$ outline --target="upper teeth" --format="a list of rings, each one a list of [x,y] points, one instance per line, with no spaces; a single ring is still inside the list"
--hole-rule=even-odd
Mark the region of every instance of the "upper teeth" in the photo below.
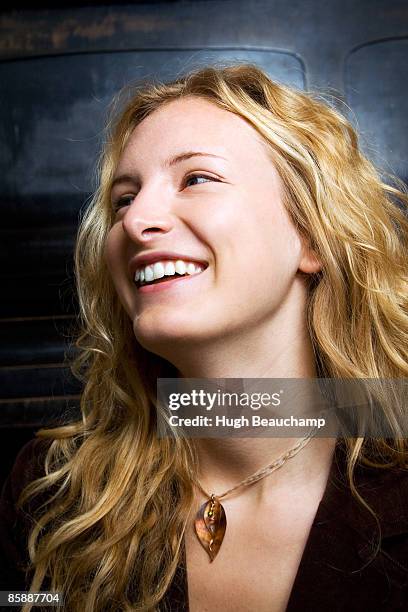
[[[180,260],[172,261],[165,260],[161,261],[158,261],[153,264],[143,266],[137,269],[133,280],[143,282],[149,282],[163,277],[164,276],[172,276],[176,274],[182,275],[187,274],[192,275],[203,271],[205,269],[202,265],[192,262]]]

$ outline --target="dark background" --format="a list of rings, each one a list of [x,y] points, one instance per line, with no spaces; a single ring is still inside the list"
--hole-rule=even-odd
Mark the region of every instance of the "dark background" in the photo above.
[[[71,339],[77,309],[72,279],[72,253],[79,212],[95,186],[93,172],[107,106],[113,94],[126,83],[151,76],[166,80],[198,65],[217,60],[251,60],[265,69],[271,77],[301,89],[317,89],[347,114],[360,133],[365,151],[379,166],[407,181],[408,175],[408,67],[408,3],[404,0],[313,0],[177,1],[130,2],[77,2],[38,2],[34,11],[27,2],[8,3],[0,14],[0,274],[2,287],[0,305],[0,443],[2,451],[0,478],[9,470],[19,448],[39,427],[70,417],[77,409],[80,389],[64,363],[64,355],[72,356]]]

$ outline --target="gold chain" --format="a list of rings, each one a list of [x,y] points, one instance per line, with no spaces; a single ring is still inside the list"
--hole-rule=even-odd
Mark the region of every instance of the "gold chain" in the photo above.
[[[207,498],[212,498],[213,496],[220,500],[240,487],[246,486],[252,484],[269,475],[281,467],[289,459],[296,455],[301,449],[305,447],[312,437],[316,428],[314,426],[305,437],[298,442],[295,446],[279,457],[274,461],[245,479],[219,496],[214,494],[210,495],[204,490],[200,483],[196,479],[196,484]]]

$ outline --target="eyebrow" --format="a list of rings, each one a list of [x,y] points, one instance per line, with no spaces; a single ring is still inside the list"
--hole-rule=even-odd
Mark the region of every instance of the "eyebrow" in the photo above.
[[[205,156],[217,158],[227,160],[224,157],[210,153],[206,152],[199,152],[189,151],[184,153],[178,154],[175,156],[171,157],[164,162],[164,167],[170,167],[180,162],[195,156]]]
[[[178,163],[197,156],[211,157],[221,159],[227,161],[225,157],[206,152],[189,151],[181,153],[171,157],[164,161],[163,167],[167,168],[172,167]],[[123,174],[115,178],[112,183],[111,188],[112,190],[115,185],[125,182],[137,182],[137,175],[127,174]]]

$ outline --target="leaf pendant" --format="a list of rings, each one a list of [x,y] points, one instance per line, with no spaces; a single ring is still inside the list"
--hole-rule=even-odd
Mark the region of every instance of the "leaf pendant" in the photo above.
[[[195,521],[195,531],[200,542],[210,557],[210,562],[212,562],[218,553],[225,535],[226,527],[226,517],[224,509],[220,502],[216,499],[214,493],[210,499],[202,505],[197,513]]]

